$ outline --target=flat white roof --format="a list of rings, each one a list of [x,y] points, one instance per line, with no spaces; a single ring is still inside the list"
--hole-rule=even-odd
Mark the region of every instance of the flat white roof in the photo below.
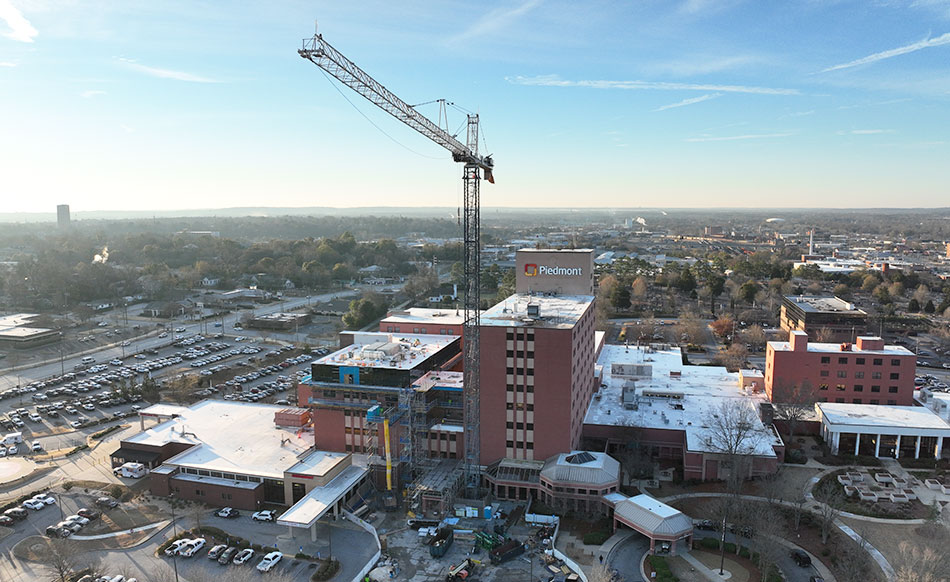
[[[419,308],[413,307],[408,309],[394,312],[386,316],[380,323],[432,324],[459,325],[464,324],[464,313],[460,311],[447,309]]]
[[[383,368],[409,370],[425,360],[459,339],[458,336],[387,333],[383,332],[354,332],[352,336],[355,343],[313,361],[313,364]]]
[[[807,346],[807,351],[811,352],[834,353],[846,356],[852,354],[859,356],[863,354],[872,355],[898,355],[903,356],[914,355],[914,353],[905,347],[897,345],[885,345],[883,350],[859,350],[856,343],[852,344],[850,350],[844,351],[841,348],[841,343],[821,343],[808,341]],[[789,341],[769,341],[768,345],[776,351],[792,351]]]
[[[766,394],[739,387],[738,374],[716,366],[687,366],[682,363],[682,355],[679,347],[661,346],[629,346],[606,344],[603,349],[597,363],[603,370],[603,383],[599,391],[600,397],[592,399],[584,420],[585,424],[638,427],[685,431],[688,451],[716,452],[708,444],[708,428],[703,426],[704,421],[719,411],[726,400],[739,402],[755,409],[755,418],[759,418],[758,407],[767,401]],[[631,364],[644,364],[652,366],[652,378],[636,380],[637,410],[625,409],[623,403],[623,386],[628,379],[614,376],[612,367],[614,363]],[[773,445],[782,443],[771,429],[760,423],[758,437],[754,441],[754,454],[761,456],[775,456]]]
[[[682,512],[670,506],[647,494],[642,494],[629,498],[629,500],[644,509],[653,513],[662,518],[667,518],[675,516]]]
[[[326,485],[322,487],[317,487],[313,489],[276,519],[278,524],[294,527],[310,527],[321,517],[358,482],[369,471],[364,467],[350,465]]]
[[[329,472],[337,465],[349,456],[349,453],[345,453],[321,451],[314,451],[299,462],[286,471],[298,475],[305,475],[319,477],[326,475]]]
[[[418,392],[426,392],[431,389],[439,387],[455,390],[462,390],[464,386],[464,372],[434,370],[426,373],[412,384],[413,389]]]
[[[842,403],[823,403],[815,404],[824,423],[835,426],[890,428],[933,429],[950,431],[950,425],[938,415],[929,408],[920,406],[894,406]]]
[[[172,442],[194,444],[195,446],[167,460],[167,464],[206,470],[282,479],[284,471],[300,462],[297,457],[311,449],[312,437],[304,433],[300,439],[294,431],[274,427],[275,413],[286,408],[282,406],[214,400],[206,400],[189,407],[177,407],[177,416],[122,441],[132,443],[159,446]],[[155,407],[151,407],[141,411],[147,413]]]
[[[573,327],[594,301],[594,297],[585,295],[571,295],[555,296],[535,294],[516,293],[485,311],[481,315],[480,324],[484,326],[531,327],[569,329]],[[527,310],[528,304],[539,306],[539,316],[529,316]]]

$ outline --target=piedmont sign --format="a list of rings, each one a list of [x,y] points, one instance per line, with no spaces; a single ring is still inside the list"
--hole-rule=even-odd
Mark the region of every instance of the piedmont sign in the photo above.
[[[583,275],[583,269],[579,267],[572,268],[553,266],[540,265],[532,263],[527,263],[524,267],[525,276],[532,277],[541,275],[554,276],[579,276]]]

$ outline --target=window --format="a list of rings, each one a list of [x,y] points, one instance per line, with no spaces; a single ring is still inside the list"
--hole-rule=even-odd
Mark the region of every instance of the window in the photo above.
[[[841,364],[847,364],[848,362],[848,358],[846,357],[839,357],[838,359],[838,363]]]
[[[857,404],[861,404],[862,403],[862,399],[860,398],[854,398],[853,401],[853,403]]]
[[[820,391],[824,391],[828,390],[828,384],[821,384],[819,385],[819,389]]]
[[[893,380],[898,380],[900,375],[898,374],[900,373],[893,372],[895,373],[890,373],[890,379]]]
[[[858,379],[862,379],[866,376],[864,376],[864,371],[856,371],[854,374],[854,378]]]
[[[874,358],[873,361],[873,365],[875,366],[879,366],[883,365],[883,359],[881,358]]]
[[[506,443],[506,447],[509,448],[514,448],[514,442],[511,440],[507,440]]]
[[[891,393],[897,393],[898,391],[898,386],[889,386],[888,392]]]
[[[882,388],[878,385],[872,385],[871,388],[871,392],[880,392],[880,388]]]
[[[856,364],[859,365],[865,365],[866,361],[865,358],[856,358]]]
[[[506,410],[513,410],[514,408],[514,407],[513,403],[507,403],[506,406]]]
[[[820,359],[820,363],[825,364],[831,363],[830,362],[830,356],[822,356]]]
[[[828,370],[821,370],[820,372],[820,376],[823,377],[827,377],[830,375],[830,371]]]
[[[514,427],[514,423],[509,421],[510,422],[506,422],[506,428],[509,429],[513,429]]]
[[[861,384],[855,384],[853,388],[854,391],[857,392],[863,392],[863,385]]]
[[[901,363],[901,361],[902,360],[894,358],[896,359],[891,359],[891,366],[897,366],[899,367]]]
[[[879,400],[877,399],[871,399],[870,402],[870,404],[874,405],[878,405],[879,404]]]
[[[837,370],[837,377],[840,378],[847,378],[847,371],[843,370],[839,370],[838,372]]]
[[[896,405],[896,400],[888,400],[887,403],[889,405]]]
[[[882,377],[882,373],[880,372],[872,372],[872,379],[881,379]]]
[[[844,403],[845,400],[846,399],[838,397],[840,398],[836,398],[835,402],[838,403]]]
[[[836,387],[836,391],[845,391],[846,389],[846,385],[842,384],[837,384]]]

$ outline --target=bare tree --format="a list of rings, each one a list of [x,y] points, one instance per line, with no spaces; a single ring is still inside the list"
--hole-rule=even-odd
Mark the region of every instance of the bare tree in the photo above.
[[[950,554],[931,545],[917,545],[904,541],[898,545],[899,552],[897,561],[894,565],[896,577],[896,582],[944,582],[950,578]]]
[[[822,543],[827,544],[832,529],[841,512],[840,506],[844,498],[843,492],[837,485],[837,483],[827,482],[815,489],[815,498],[820,501],[817,511],[821,533]]]
[[[751,546],[758,554],[758,565],[761,572],[762,582],[766,581],[770,572],[784,555],[785,547],[775,542],[776,538],[786,538],[785,523],[774,507],[756,501],[749,509],[748,513],[752,535],[750,542]]]
[[[74,572],[86,567],[95,568],[97,562],[94,554],[86,552],[75,543],[60,539],[48,539],[47,543],[48,549],[48,557],[45,565],[52,571],[49,580],[53,582],[68,582]]]

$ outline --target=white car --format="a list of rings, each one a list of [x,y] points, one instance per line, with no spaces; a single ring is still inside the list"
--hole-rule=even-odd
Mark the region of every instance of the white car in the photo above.
[[[32,451],[35,452],[39,452],[43,450],[42,444],[38,441],[34,441],[31,446]]]
[[[177,554],[180,550],[193,540],[185,538],[187,539],[180,539],[173,542],[166,548],[164,552],[166,556],[173,556]]]
[[[40,510],[45,508],[46,504],[40,501],[33,499],[29,499],[23,503],[23,507],[33,510]]]
[[[18,452],[18,446],[16,445],[12,445],[8,447],[7,448],[7,455],[16,455]]]
[[[238,565],[242,565],[246,563],[252,559],[254,555],[254,550],[250,548],[246,548],[239,553],[234,557],[233,563]]]
[[[266,572],[272,569],[282,558],[282,553],[278,551],[274,551],[267,554],[262,558],[261,562],[257,565],[257,569],[261,572]]]
[[[206,544],[206,540],[203,538],[197,538],[192,540],[181,548],[179,550],[179,554],[183,557],[191,557],[197,554]]]
[[[56,499],[52,495],[44,493],[40,493],[32,497],[31,499],[40,502],[44,503],[46,505],[52,505],[56,503]]]
[[[77,514],[75,514],[66,517],[64,521],[70,522],[74,522],[78,523],[83,526],[89,524],[89,519],[81,516]]]
[[[252,514],[252,519],[256,521],[274,521],[275,517],[275,512],[271,510],[265,510],[263,511],[259,511]]]

